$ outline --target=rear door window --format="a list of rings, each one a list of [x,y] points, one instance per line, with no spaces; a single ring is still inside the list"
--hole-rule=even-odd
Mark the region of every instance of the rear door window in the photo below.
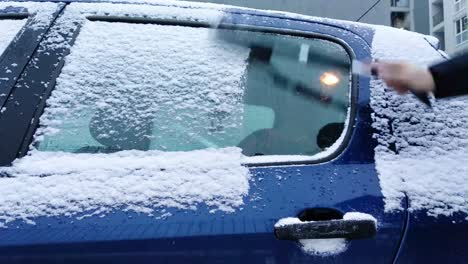
[[[350,57],[342,46],[330,40],[300,37],[277,34],[225,29],[216,30],[211,28],[95,21],[87,21],[83,26],[69,55],[40,121],[40,127],[36,134],[35,147],[40,151],[83,153],[109,153],[124,150],[135,150],[186,151],[209,148],[240,147],[245,156],[294,155],[313,156],[331,147],[345,132],[350,102]]]

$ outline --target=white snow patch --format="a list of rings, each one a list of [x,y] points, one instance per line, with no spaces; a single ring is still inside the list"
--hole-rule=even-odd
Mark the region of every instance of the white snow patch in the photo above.
[[[302,246],[302,249],[305,253],[313,255],[324,256],[322,257],[337,255],[347,250],[348,244],[346,240],[339,238],[334,239],[313,239],[299,240],[299,242]]]
[[[343,217],[344,220],[370,220],[376,223],[377,223],[377,221],[372,215],[358,212],[347,212]]]
[[[26,220],[41,216],[56,216],[60,215],[71,216],[82,213],[89,213],[85,216],[104,214],[115,209],[123,209],[152,215],[154,210],[162,209],[165,217],[164,208],[196,209],[198,205],[205,204],[216,211],[232,212],[243,204],[243,198],[248,194],[250,174],[248,168],[241,165],[241,150],[237,148],[215,149],[186,152],[126,151],[109,154],[84,154],[56,153],[33,151],[30,155],[15,161],[12,167],[0,168],[0,174],[15,176],[11,178],[0,178],[0,225],[19,219]]]
[[[296,224],[300,224],[305,223],[298,218],[292,217],[287,217],[289,218],[284,218],[280,219],[276,224],[275,222],[275,227],[280,227],[290,225]]]
[[[320,256],[330,256],[339,254],[343,252],[347,249],[348,245],[346,239],[336,238],[338,239],[303,239],[298,241],[303,251],[308,254]],[[305,224],[309,222],[305,221],[301,221],[299,218],[291,217],[281,219],[275,224],[275,228],[290,225],[301,224]],[[356,216],[356,212],[349,215],[352,216]]]
[[[433,104],[433,109],[429,110],[412,95],[399,96],[384,85],[381,80],[371,80],[371,105],[375,113],[373,125],[379,132],[376,136],[378,143],[375,159],[383,195],[385,196],[385,211],[402,210],[401,203],[405,195],[409,196],[410,210],[426,210],[429,215],[451,215],[456,212],[468,213],[468,97],[463,97],[446,100],[439,100]],[[377,25],[373,43],[373,57],[382,60],[398,60],[409,61],[424,66],[428,65],[442,59],[441,55],[429,45],[422,35]],[[398,155],[389,149],[392,143],[397,147]]]
[[[26,23],[26,19],[23,19],[19,20],[0,20],[0,57],[2,54],[20,30],[25,24]]]

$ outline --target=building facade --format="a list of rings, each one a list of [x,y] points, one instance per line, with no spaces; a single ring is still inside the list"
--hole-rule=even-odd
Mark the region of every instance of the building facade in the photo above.
[[[390,10],[391,26],[417,32],[424,34],[430,34],[430,27],[428,18],[429,10],[429,2],[422,0],[390,0]]]
[[[468,52],[468,0],[429,0],[430,21],[431,35],[436,36],[441,42],[443,48],[451,55],[455,55]]]

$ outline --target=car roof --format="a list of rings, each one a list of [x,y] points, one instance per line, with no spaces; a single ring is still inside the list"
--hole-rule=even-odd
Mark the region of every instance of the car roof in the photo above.
[[[371,42],[374,30],[372,25],[358,22],[312,16],[283,11],[257,9],[231,5],[212,3],[186,1],[172,0],[0,0],[0,2],[44,2],[67,3],[87,3],[120,4],[133,4],[157,6],[169,6],[185,8],[219,10],[228,13],[244,14],[251,15],[285,19],[297,21],[317,23],[341,28],[352,32],[362,37],[369,45]]]

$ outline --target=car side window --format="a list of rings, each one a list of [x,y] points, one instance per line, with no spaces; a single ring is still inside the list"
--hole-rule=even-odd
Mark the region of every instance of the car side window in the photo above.
[[[35,147],[40,151],[60,151],[78,153],[108,153],[123,150],[134,150],[187,151],[207,148],[240,147],[246,156],[273,155],[314,155],[333,145],[343,133],[350,103],[350,57],[342,46],[330,40],[239,30],[216,30],[211,28],[94,21],[87,21],[83,26],[70,53],[40,120],[40,127],[36,133]]]

